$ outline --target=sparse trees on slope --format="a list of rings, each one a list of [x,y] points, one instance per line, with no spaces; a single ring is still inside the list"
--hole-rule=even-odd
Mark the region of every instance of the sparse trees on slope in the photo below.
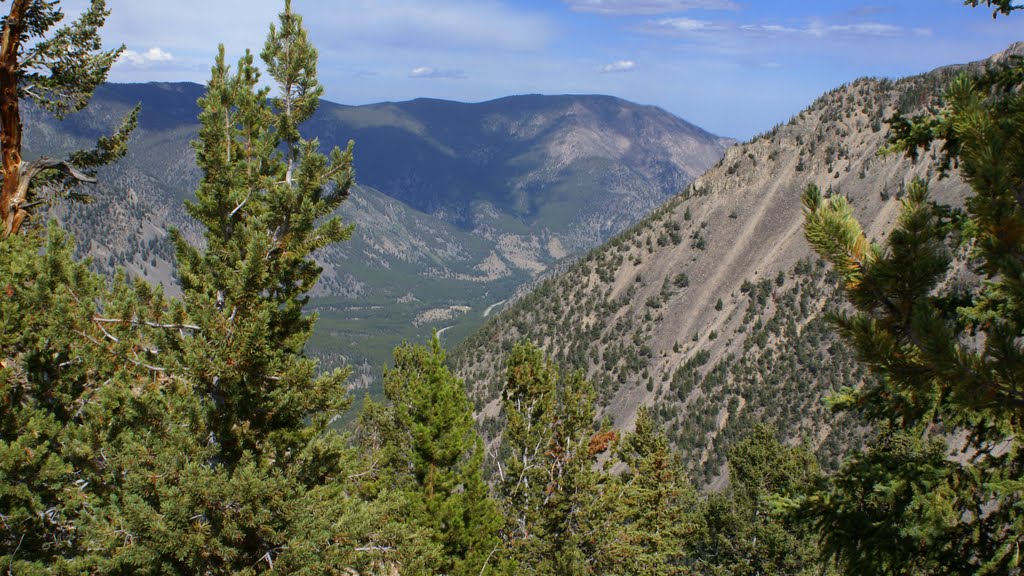
[[[1021,510],[1024,470],[1019,434],[1024,414],[1024,352],[1019,341],[1024,329],[1024,217],[1020,186],[1024,178],[1024,62],[1015,56],[1008,65],[989,70],[980,77],[960,76],[946,93],[944,109],[936,116],[894,122],[895,148],[915,155],[917,147],[943,140],[947,166],[954,160],[973,191],[962,212],[932,204],[924,182],[914,182],[902,204],[899,221],[884,246],[869,243],[844,198],[824,199],[814,186],[805,192],[806,236],[814,248],[838,270],[855,313],[834,315],[833,321],[864,363],[882,377],[878,385],[845,391],[833,400],[837,408],[863,411],[879,428],[877,443],[868,452],[854,454],[824,488],[804,501],[804,510],[820,528],[827,551],[851,573],[1019,573],[1024,526]],[[964,244],[981,279],[970,284],[944,281],[953,272],[949,245]],[[1006,11],[1017,9],[1010,3],[988,2]]]
[[[81,182],[95,182],[94,169],[124,155],[129,135],[135,126],[138,108],[128,115],[113,135],[99,139],[94,149],[75,152],[66,159],[56,159],[44,156],[27,162],[22,159],[21,100],[28,100],[60,119],[85,107],[97,86],[104,81],[111,66],[125,47],[103,52],[99,32],[108,13],[103,0],[93,0],[87,10],[73,23],[54,29],[64,17],[57,0],[11,0],[10,11],[3,18],[0,39],[0,146],[2,153],[0,200],[0,238],[16,234],[36,207],[62,197],[85,201],[88,197],[74,189]]]

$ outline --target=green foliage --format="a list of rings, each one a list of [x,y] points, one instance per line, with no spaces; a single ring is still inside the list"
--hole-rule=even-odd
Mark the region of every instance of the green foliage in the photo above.
[[[509,355],[506,387],[502,400],[502,410],[507,422],[500,451],[498,488],[506,521],[504,538],[507,553],[518,565],[517,572],[536,574],[585,572],[591,570],[596,542],[591,528],[607,476],[595,468],[597,454],[607,449],[614,434],[608,431],[595,435],[594,390],[578,371],[562,378],[558,369],[538,348],[528,343],[518,343]]]
[[[9,237],[0,244],[0,304],[7,329],[0,338],[0,443],[0,560],[14,573],[252,573],[275,570],[314,574],[350,569],[359,572],[430,571],[430,539],[424,528],[404,520],[407,500],[384,490],[367,499],[358,480],[374,469],[372,454],[362,455],[328,425],[348,403],[342,370],[317,376],[315,363],[302,353],[315,319],[301,310],[320,270],[310,256],[314,250],[347,237],[352,230],[329,216],[347,194],[352,178],[350,152],[334,151],[330,160],[316,152],[316,145],[280,127],[305,119],[312,110],[301,94],[316,92],[315,56],[286,4],[281,32],[265,53],[278,85],[291,86],[274,109],[267,103],[249,54],[232,76],[220,56],[203,102],[203,128],[195,147],[204,178],[190,211],[206,228],[206,247],[197,249],[176,234],[184,302],[167,302],[159,290],[118,277],[110,287],[71,258],[71,244],[53,227],[45,243],[34,235]],[[481,491],[465,483],[467,498]]]
[[[775,431],[765,426],[757,426],[749,436],[735,445],[729,452],[730,490],[725,494],[715,494],[708,497],[701,509],[701,526],[691,546],[695,548],[696,565],[701,573],[741,575],[770,574],[819,574],[827,572],[819,563],[813,535],[794,522],[782,519],[775,513],[774,498],[799,492],[815,480],[819,472],[815,458],[803,447],[784,447],[775,438]]]
[[[286,4],[280,31],[273,29],[263,54],[280,94],[273,109],[267,101],[268,89],[257,89],[261,78],[250,53],[241,58],[233,75],[225,63],[221,47],[205,97],[200,99],[202,128],[194,145],[203,176],[194,202],[187,203],[187,212],[205,226],[206,249],[202,251],[190,245],[178,232],[173,234],[184,298],[200,330],[182,345],[183,370],[195,379],[199,390],[209,399],[210,418],[223,461],[231,467],[247,451],[281,463],[293,456],[348,404],[343,385],[347,373],[341,370],[315,377],[315,362],[303,356],[302,350],[311,333],[315,318],[302,312],[309,292],[321,271],[310,255],[313,251],[349,238],[353,229],[330,215],[346,197],[353,180],[351,145],[345,153],[335,148],[329,159],[317,151],[317,141],[303,141],[290,127],[304,121],[313,111],[304,94],[317,91],[315,53]]]
[[[821,530],[826,551],[850,573],[1012,573],[1020,570],[1019,546],[1024,542],[1019,479],[1024,471],[1018,435],[1024,404],[1019,388],[1024,355],[1018,341],[1024,327],[1024,234],[1024,216],[1017,191],[1024,174],[1024,96],[1021,91],[1024,65],[1018,57],[975,78],[962,74],[948,89],[940,114],[911,120],[895,118],[893,149],[912,155],[935,139],[944,141],[942,169],[956,164],[973,191],[962,212],[930,203],[925,182],[913,182],[902,202],[900,217],[885,246],[869,244],[845,202],[836,196],[824,202],[815,188],[805,193],[806,234],[813,247],[837,269],[855,313],[836,313],[832,320],[860,358],[881,379],[858,390],[848,389],[832,403],[835,408],[859,410],[879,427],[874,447],[849,459],[836,476],[803,502],[803,510]],[[946,280],[955,273],[949,247],[965,239],[979,281],[967,279],[952,284]],[[952,460],[944,439],[954,437],[961,457]],[[988,2],[1004,15],[1017,8],[1008,3]]]
[[[17,26],[19,43],[25,47],[19,74],[18,90],[20,98],[33,100],[38,106],[62,118],[69,113],[81,110],[87,105],[96,87],[105,80],[111,66],[124,49],[123,45],[112,50],[103,51],[99,31],[109,13],[103,0],[92,0],[89,6],[75,22],[58,28],[48,35],[51,29],[63,20],[64,14],[59,7],[59,1],[30,1],[22,21],[13,24],[6,15],[1,21],[5,29]]]
[[[617,456],[629,468],[605,490],[598,516],[602,522],[593,530],[600,535],[594,566],[595,573],[652,574],[681,574],[690,572],[687,568],[694,561],[688,555],[700,524],[697,493],[690,482],[678,453],[670,448],[667,438],[655,428],[655,423],[646,406],[638,411],[635,431],[624,438],[617,448]]]
[[[977,540],[967,523],[960,522],[957,511],[963,504],[958,492],[984,489],[946,458],[948,447],[943,440],[935,438],[923,440],[918,435],[883,426],[869,452],[854,454],[830,481],[827,490],[813,495],[804,505],[809,522],[821,533],[823,546],[851,574],[878,573],[938,574],[975,572],[977,559],[972,557]]]
[[[424,527],[428,539],[438,545],[439,554],[431,568],[433,572],[456,574],[483,574],[487,565],[496,566],[500,557],[492,558],[499,544],[498,535],[502,522],[483,476],[484,447],[474,428],[471,405],[467,399],[463,382],[452,375],[444,363],[445,355],[435,334],[428,348],[404,344],[394,350],[395,367],[384,371],[385,395],[391,404],[387,407],[369,404],[362,421],[366,432],[379,438],[385,470],[380,476],[380,490],[391,489],[403,494],[406,502],[406,522]]]
[[[964,0],[964,5],[967,6],[976,7],[983,3],[987,6],[994,8],[993,13],[993,18],[996,18],[1000,14],[1005,15],[1009,15],[1014,11],[1024,8],[1012,0]]]
[[[159,310],[162,296],[142,286],[129,286],[121,275],[109,290],[104,280],[71,259],[72,243],[66,234],[52,225],[45,240],[38,233],[9,237],[0,243],[0,308],[5,328],[0,335],[0,494],[0,560],[13,573],[42,573],[48,566],[75,572],[92,572],[108,564],[105,552],[118,543],[115,487],[135,454],[130,450],[143,438],[162,435],[162,431],[140,427],[145,422],[175,408],[180,389],[157,369],[146,368],[150,354],[145,339],[130,325],[104,322],[99,314],[117,314],[154,305]]]

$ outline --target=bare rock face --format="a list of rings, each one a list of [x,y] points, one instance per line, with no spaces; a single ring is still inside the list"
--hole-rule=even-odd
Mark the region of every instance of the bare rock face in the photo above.
[[[568,369],[583,369],[598,387],[602,409],[620,428],[631,428],[638,406],[649,405],[706,486],[722,485],[726,448],[757,422],[773,423],[791,440],[802,439],[816,449],[826,466],[835,465],[842,450],[860,441],[865,431],[851,416],[836,417],[823,406],[822,398],[844,386],[858,386],[869,377],[824,321],[826,311],[842,306],[835,280],[803,238],[801,194],[809,183],[830,194],[847,195],[870,238],[881,239],[893,226],[905,188],[915,177],[928,181],[934,200],[959,206],[970,190],[956,173],[941,179],[935,168],[938,148],[926,152],[915,162],[898,155],[880,155],[888,132],[884,120],[897,112],[916,114],[934,102],[954,75],[978,65],[951,67],[902,80],[861,79],[827,93],[786,123],[750,141],[732,146],[720,162],[647,218],[541,284],[489,321],[451,356],[459,373],[470,385],[482,421],[496,416],[502,383],[504,354],[510,343],[525,337],[539,344]],[[482,427],[486,430],[500,429],[500,421]]]

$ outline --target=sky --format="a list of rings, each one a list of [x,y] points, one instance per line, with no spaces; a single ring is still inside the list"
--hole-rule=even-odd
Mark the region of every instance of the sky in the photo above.
[[[303,15],[311,39],[320,51],[320,76],[328,100],[348,105],[428,97],[475,102],[516,94],[605,94],[660,107],[715,134],[746,139],[785,121],[826,91],[863,76],[896,77],[924,72],[943,65],[983,59],[1024,38],[1024,11],[994,20],[990,9],[964,7],[962,0],[890,0],[886,2],[782,0],[292,0],[293,10]],[[103,32],[106,47],[127,46],[108,78],[116,82],[179,81],[206,82],[219,42],[233,61],[249,47],[258,55],[268,28],[283,5],[283,0],[106,0],[111,13]],[[70,18],[81,12],[87,0],[67,0],[61,4]]]

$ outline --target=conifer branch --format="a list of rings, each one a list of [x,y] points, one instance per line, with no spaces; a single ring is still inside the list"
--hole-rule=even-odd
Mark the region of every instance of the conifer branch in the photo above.
[[[192,324],[174,323],[161,323],[131,319],[93,317],[93,321],[99,324],[114,324],[138,326],[144,326],[162,329],[184,330],[201,331],[200,326]]]

